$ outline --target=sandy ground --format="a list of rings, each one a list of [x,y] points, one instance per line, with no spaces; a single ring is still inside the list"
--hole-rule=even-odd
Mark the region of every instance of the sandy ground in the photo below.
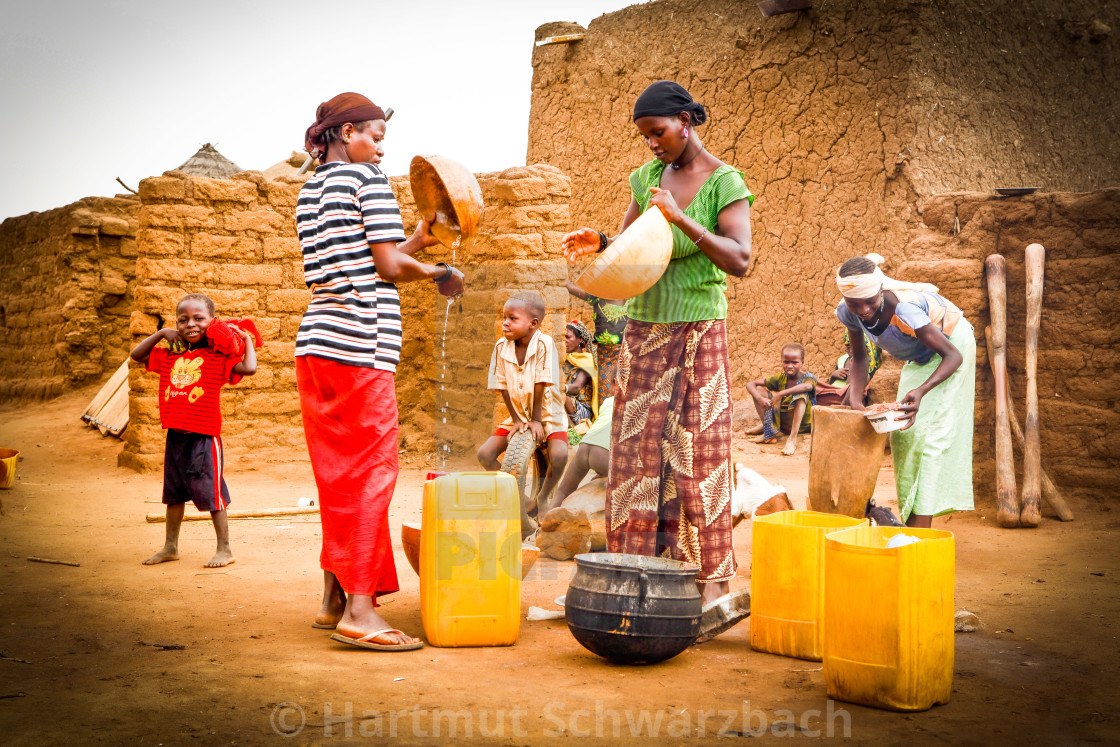
[[[508,648],[439,649],[389,654],[363,652],[331,642],[310,624],[321,594],[317,516],[232,522],[236,564],[216,571],[203,568],[215,544],[210,522],[184,523],[180,561],[147,568],[139,563],[161,545],[164,526],[143,521],[146,512],[159,512],[160,475],[140,475],[115,467],[121,443],[80,425],[77,417],[94,392],[93,388],[44,404],[0,407],[0,443],[24,454],[15,488],[1,493],[0,527],[0,731],[6,744],[51,744],[75,741],[150,744],[277,743],[293,731],[301,744],[391,738],[401,743],[444,741],[451,737],[521,744],[582,737],[610,744],[653,736],[681,741],[764,734],[770,738],[850,735],[859,742],[979,744],[1117,742],[1119,559],[1118,514],[1076,503],[1077,522],[1045,521],[1039,530],[999,530],[987,510],[934,523],[957,533],[957,604],[978,614],[986,627],[981,632],[957,635],[953,701],[923,713],[903,714],[827,701],[820,664],[751,651],[748,622],[663,664],[641,667],[611,665],[579,647],[562,621],[522,622],[519,642]],[[309,464],[228,464],[228,480],[235,508],[289,506],[315,493]],[[421,633],[418,584],[399,547],[399,523],[419,519],[423,470],[403,471],[390,513],[402,590],[385,600],[384,615],[407,632]],[[791,459],[778,456],[777,448],[739,444],[737,456],[788,490],[798,508],[805,506],[808,440]],[[522,606],[554,607],[552,600],[565,592],[573,564],[541,561],[522,588]],[[749,586],[750,523],[736,529],[737,587]],[[877,494],[880,502],[893,502],[892,474],[884,469]],[[28,555],[80,562],[80,568],[27,562]],[[183,646],[165,651],[151,643]]]

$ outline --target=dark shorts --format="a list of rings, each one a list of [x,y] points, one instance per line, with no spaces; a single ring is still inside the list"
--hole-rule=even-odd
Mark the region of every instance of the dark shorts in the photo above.
[[[165,452],[163,498],[162,503],[169,505],[179,504],[191,501],[199,511],[223,511],[230,502],[230,495],[223,476],[224,455],[220,437],[194,433],[168,428]]]

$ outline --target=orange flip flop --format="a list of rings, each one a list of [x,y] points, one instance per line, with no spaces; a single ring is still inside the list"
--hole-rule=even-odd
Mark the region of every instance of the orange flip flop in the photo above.
[[[402,631],[390,628],[373,632],[361,638],[352,638],[336,632],[330,636],[331,640],[370,650],[390,652],[415,650],[423,647],[423,642],[419,640],[413,643],[385,644],[375,643],[371,640],[386,633],[395,633],[406,635]]]

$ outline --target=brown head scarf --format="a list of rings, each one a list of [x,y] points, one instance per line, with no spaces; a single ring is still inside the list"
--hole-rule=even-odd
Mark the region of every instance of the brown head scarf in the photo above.
[[[305,150],[314,157],[321,157],[326,153],[327,144],[323,136],[327,129],[349,123],[355,123],[386,118],[384,111],[363,95],[352,92],[342,93],[319,105],[316,111],[316,120],[307,130],[305,136]]]

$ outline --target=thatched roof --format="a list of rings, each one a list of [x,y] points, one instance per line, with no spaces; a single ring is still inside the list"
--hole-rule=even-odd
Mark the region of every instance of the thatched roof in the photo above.
[[[210,143],[206,143],[188,160],[176,169],[189,174],[217,178],[227,179],[243,170],[216,150]]]
[[[265,178],[273,179],[283,176],[295,176],[300,168],[308,157],[306,152],[293,150],[290,156],[286,160],[276,163],[263,171]],[[318,162],[313,161],[312,167]]]

